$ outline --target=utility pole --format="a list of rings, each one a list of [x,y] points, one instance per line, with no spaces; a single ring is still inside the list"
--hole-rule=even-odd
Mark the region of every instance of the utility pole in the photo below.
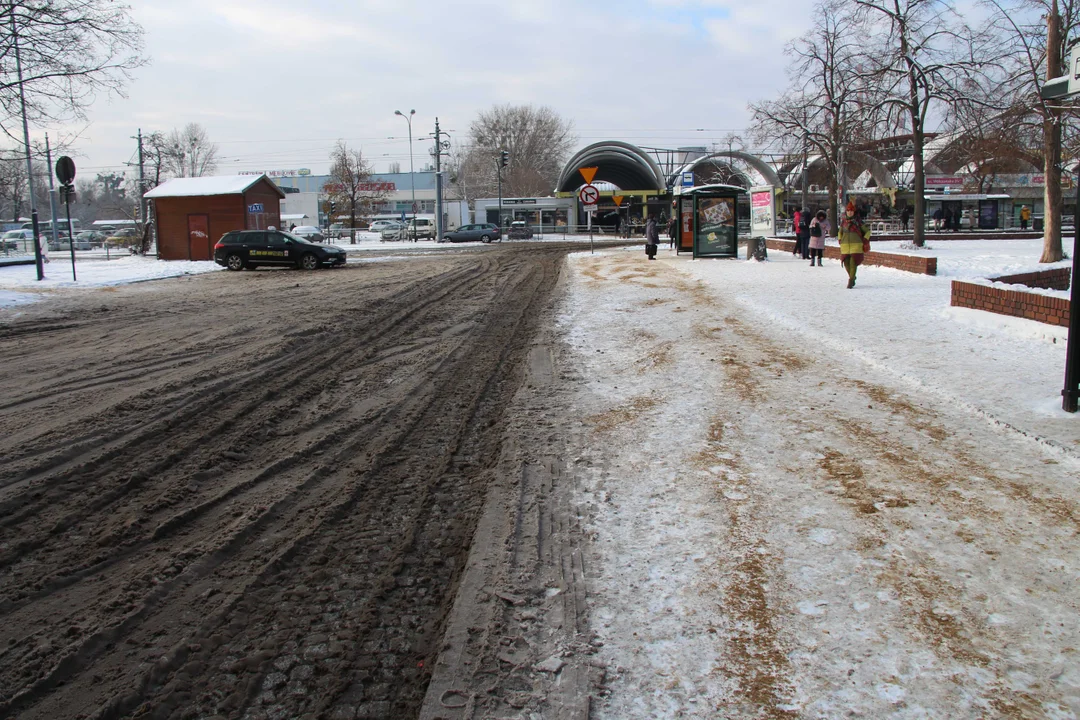
[[[53,179],[53,169],[51,158],[51,151],[48,134],[45,135],[47,163],[49,174],[49,194],[51,214],[51,224],[53,244],[58,246],[58,231],[57,227],[58,221],[55,193]],[[74,239],[69,237],[69,242],[73,243]]]
[[[20,102],[26,154],[27,177],[33,234],[36,272],[38,282],[44,280],[43,265],[43,258],[40,243],[40,234],[38,214],[34,192],[32,163],[22,70],[15,16],[15,5],[11,4],[11,19],[12,41],[14,49],[20,98]]]
[[[143,197],[145,190],[144,157],[141,129],[139,127],[137,136],[138,148],[139,182],[138,186],[139,200],[139,218],[143,225],[144,234],[147,221],[145,201]]]
[[[142,225],[141,230],[142,235],[141,242],[141,250],[147,251],[149,247],[148,240],[150,229],[147,215],[148,206],[143,194],[146,192],[145,180],[143,140],[140,127],[137,134],[138,148],[139,182],[138,183],[138,203],[139,219]]]
[[[443,215],[443,197],[442,182],[441,157],[443,150],[448,148],[450,142],[446,142],[446,147],[444,149],[438,116],[435,119],[435,132],[434,136],[435,142],[434,150],[436,174],[436,240],[441,241],[445,231]]]

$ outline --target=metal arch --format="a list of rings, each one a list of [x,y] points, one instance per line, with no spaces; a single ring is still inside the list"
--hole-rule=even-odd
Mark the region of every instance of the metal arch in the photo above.
[[[680,172],[688,172],[701,163],[718,158],[741,159],[760,173],[767,183],[777,187],[783,187],[783,184],[774,168],[759,157],[750,154],[742,151],[732,150],[717,152],[698,158],[684,166]]]
[[[895,188],[897,184],[892,174],[885,166],[882,162],[868,154],[857,150],[849,150],[846,152],[848,160],[857,160],[865,164],[867,170],[869,170],[878,187]],[[847,168],[845,168],[845,175],[847,175]]]
[[[568,161],[558,179],[556,190],[562,192],[569,192],[575,190],[583,184],[578,169],[594,164],[600,168],[594,180],[610,182],[625,190],[653,190],[662,191],[666,189],[664,175],[658,163],[641,149],[631,144],[619,141],[602,141],[588,146],[577,153]],[[646,185],[642,187],[633,187],[637,179],[645,181]]]

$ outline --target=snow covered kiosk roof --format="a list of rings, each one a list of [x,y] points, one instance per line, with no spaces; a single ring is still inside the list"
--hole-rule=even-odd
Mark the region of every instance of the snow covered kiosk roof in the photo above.
[[[281,198],[285,198],[285,193],[264,174],[259,176],[247,175],[213,176],[190,178],[177,178],[171,179],[145,193],[144,197],[149,199],[175,197],[189,197],[243,194],[251,187],[264,180],[278,192]]]

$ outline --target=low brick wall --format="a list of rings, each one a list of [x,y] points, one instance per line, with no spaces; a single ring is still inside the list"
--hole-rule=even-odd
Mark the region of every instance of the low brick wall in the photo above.
[[[953,280],[951,294],[951,306],[963,307],[1034,320],[1053,325],[1068,327],[1070,314],[1070,301],[1065,298],[1057,298],[1044,295]],[[1013,283],[1011,278],[1023,278],[1034,275],[1059,275],[1062,270],[1068,275],[1071,269],[1062,269],[995,278],[993,280]],[[1035,278],[1036,281],[1047,281],[1043,278]],[[1053,289],[1068,289],[1068,282],[1065,288]]]
[[[888,267],[918,274],[936,275],[937,258],[893,253],[876,252],[872,250],[864,255],[864,265],[871,265]],[[772,250],[790,253],[795,249],[795,241],[777,238],[768,238],[767,247]],[[825,257],[840,260],[840,255],[839,247],[826,245],[823,253]]]
[[[991,278],[992,281],[1010,284],[1018,284],[1034,288],[1049,289],[1064,291],[1070,289],[1071,275],[1071,268],[1063,267],[1049,270],[1002,276]]]

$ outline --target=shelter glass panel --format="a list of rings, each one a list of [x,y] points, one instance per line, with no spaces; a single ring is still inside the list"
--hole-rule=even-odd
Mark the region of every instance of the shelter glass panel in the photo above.
[[[697,220],[695,238],[695,256],[717,255],[733,256],[737,254],[736,209],[736,197],[699,197],[697,199]]]

